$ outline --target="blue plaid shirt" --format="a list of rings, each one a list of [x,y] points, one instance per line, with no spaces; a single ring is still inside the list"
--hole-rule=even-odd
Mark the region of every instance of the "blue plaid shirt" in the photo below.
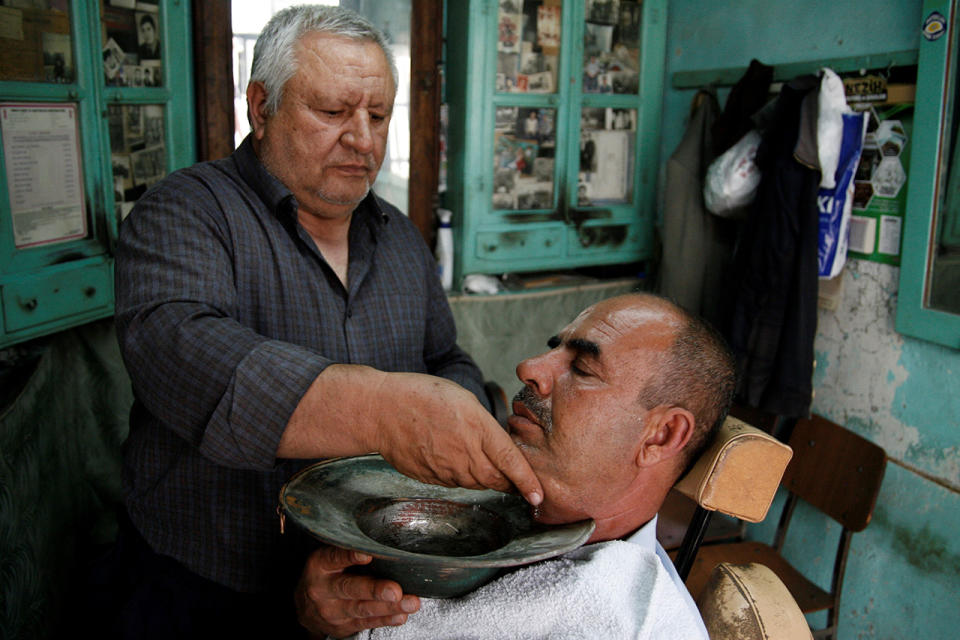
[[[156,552],[171,556],[202,576],[240,591],[259,591],[274,587],[283,546],[276,512],[280,487],[291,475],[311,461],[277,460],[274,455],[287,421],[310,384],[331,363],[362,363],[382,370],[430,373],[451,379],[483,398],[481,372],[456,343],[455,327],[432,256],[412,222],[390,205],[370,194],[354,211],[349,232],[348,289],[344,288],[297,220],[297,204],[291,192],[264,169],[247,140],[228,158],[175,172],[149,190],[121,225],[116,267],[118,341],[136,394],[123,464],[125,502],[131,519]]]

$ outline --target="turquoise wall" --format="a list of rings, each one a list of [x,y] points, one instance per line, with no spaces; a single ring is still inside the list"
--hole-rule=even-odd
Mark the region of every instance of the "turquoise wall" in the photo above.
[[[841,604],[840,631],[841,638],[955,638],[960,624],[960,489],[960,352],[899,335],[894,329],[899,268],[864,261],[849,261],[843,275],[843,294],[836,311],[819,311],[814,410],[883,446],[890,460],[872,524],[853,539]],[[673,72],[746,66],[753,57],[769,65],[913,49],[918,46],[922,9],[920,0],[822,1],[749,0],[734,2],[670,0],[661,158],[667,159],[682,136],[693,90],[673,90],[670,83]],[[785,554],[827,586],[839,528],[811,509],[798,509]],[[769,520],[750,529],[750,536],[769,541],[776,522]]]

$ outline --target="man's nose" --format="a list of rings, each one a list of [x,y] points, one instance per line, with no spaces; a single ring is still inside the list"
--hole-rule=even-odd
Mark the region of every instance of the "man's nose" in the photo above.
[[[373,136],[370,124],[369,113],[363,109],[359,109],[352,116],[347,123],[346,129],[341,138],[344,144],[361,154],[368,154],[372,152],[373,148]]]
[[[552,390],[553,378],[553,374],[551,364],[551,352],[548,352],[525,360],[518,364],[516,370],[517,377],[540,396],[548,396]]]

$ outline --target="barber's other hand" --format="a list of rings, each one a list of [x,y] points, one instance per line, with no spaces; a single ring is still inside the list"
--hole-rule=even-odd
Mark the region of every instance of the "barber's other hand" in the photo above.
[[[543,490],[530,465],[508,434],[470,392],[453,382],[439,377],[412,373],[387,373],[384,377],[379,389],[370,395],[382,404],[377,413],[377,451],[401,473],[427,483],[476,489],[487,488],[509,492],[514,487],[533,505],[542,502]]]
[[[295,594],[295,600],[299,623],[312,634],[340,638],[371,628],[400,625],[406,622],[408,614],[418,611],[421,603],[416,595],[403,595],[401,587],[395,582],[343,572],[349,566],[367,564],[373,559],[367,555],[335,547],[322,547],[309,556]]]

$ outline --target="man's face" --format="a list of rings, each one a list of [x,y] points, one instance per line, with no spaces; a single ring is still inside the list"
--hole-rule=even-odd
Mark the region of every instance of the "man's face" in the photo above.
[[[375,179],[383,160],[395,90],[388,62],[378,44],[311,32],[302,38],[295,48],[299,69],[286,83],[278,110],[261,125],[254,128],[260,158],[269,171],[289,188],[297,199],[303,213],[321,218],[341,218],[348,215],[365,196]]]
[[[143,44],[149,45],[153,43],[155,39],[155,29],[153,25],[148,21],[144,21],[141,25],[141,37]]]
[[[588,518],[605,518],[618,514],[623,507],[618,501],[635,478],[636,460],[646,409],[638,404],[638,396],[645,383],[657,373],[662,355],[672,342],[675,329],[664,312],[648,304],[613,299],[587,309],[548,343],[552,350],[518,364],[517,375],[526,385],[514,399],[513,414],[509,419],[511,434],[544,486],[546,497],[534,516],[545,523],[563,523]]]

